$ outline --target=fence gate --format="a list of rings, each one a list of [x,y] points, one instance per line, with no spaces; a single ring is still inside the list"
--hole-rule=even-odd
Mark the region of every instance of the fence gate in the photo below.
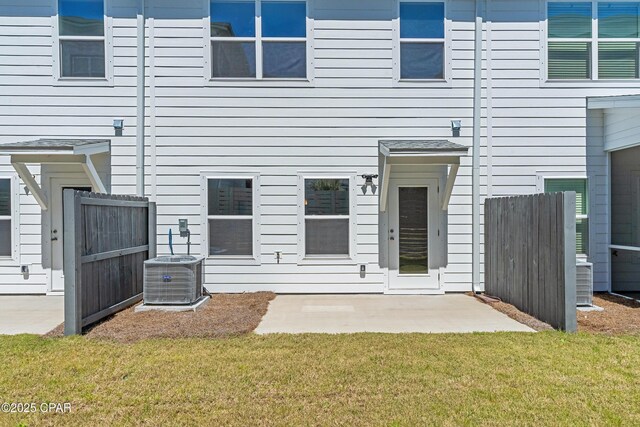
[[[568,331],[575,331],[577,327],[576,304],[576,245],[575,240],[576,192],[564,192],[523,196],[485,199],[485,289],[488,294],[496,296],[556,328]]]
[[[156,256],[156,214],[155,203],[149,202],[147,198],[101,194],[65,189],[63,193],[64,254],[64,306],[65,314],[64,331],[65,335],[81,334],[83,327],[134,304],[142,298],[143,284],[143,261]]]

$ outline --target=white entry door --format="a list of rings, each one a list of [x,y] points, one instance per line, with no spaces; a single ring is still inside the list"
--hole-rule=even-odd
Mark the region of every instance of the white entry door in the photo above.
[[[63,237],[64,233],[63,226],[63,193],[64,189],[75,189],[85,191],[91,191],[92,187],[87,182],[87,185],[79,185],[71,183],[69,179],[52,178],[51,183],[50,208],[50,230],[51,234],[50,239],[51,244],[50,255],[51,259],[50,284],[49,288],[51,292],[59,292],[64,291],[64,280],[63,267],[64,263],[63,256]]]
[[[417,180],[391,180],[389,188],[389,228],[388,232],[389,252],[389,290],[414,292],[438,290],[440,288],[439,269],[436,261],[440,259],[439,234],[438,226],[440,219],[438,189],[438,181],[434,179],[419,179]]]

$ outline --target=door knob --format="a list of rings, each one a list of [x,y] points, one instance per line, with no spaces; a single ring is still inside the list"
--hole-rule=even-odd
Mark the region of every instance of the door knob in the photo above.
[[[391,235],[390,240],[395,240],[394,236],[392,236]]]

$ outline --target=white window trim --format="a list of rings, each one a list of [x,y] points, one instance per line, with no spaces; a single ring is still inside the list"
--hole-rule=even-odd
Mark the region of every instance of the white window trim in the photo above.
[[[20,225],[19,221],[20,205],[19,181],[16,173],[0,173],[0,179],[10,179],[11,199],[11,204],[12,208],[10,216],[2,216],[1,219],[11,219],[12,252],[11,256],[0,256],[0,266],[17,266],[20,261]]]
[[[342,264],[353,265],[357,264],[357,202],[356,173],[351,171],[322,172],[306,171],[299,171],[297,174],[298,181],[297,188],[298,193],[297,202],[298,210],[297,214],[298,220],[298,240],[297,245],[298,265],[323,265]],[[349,179],[349,255],[306,255],[305,222],[306,217],[304,201],[305,201],[305,179]],[[332,218],[336,218],[339,216],[327,216],[327,219]],[[345,217],[340,214],[340,218]]]
[[[311,17],[312,0],[301,0],[306,2],[306,37],[275,37],[263,38],[261,33],[262,29],[261,16],[261,0],[255,0],[256,16],[256,32],[255,37],[241,38],[233,38],[233,40],[239,41],[244,39],[255,42],[256,56],[256,77],[213,77],[212,72],[212,40],[210,24],[211,8],[211,0],[205,0],[203,24],[204,36],[204,66],[205,84],[209,86],[227,86],[245,87],[258,86],[263,87],[267,86],[278,87],[310,87],[314,81],[314,21]],[[291,41],[306,42],[306,68],[307,76],[300,78],[266,78],[262,76],[262,40],[267,41]],[[280,1],[301,1],[299,0],[276,0]],[[226,38],[215,38],[221,40]]]
[[[598,3],[603,2],[636,2],[639,0],[539,0],[542,16],[540,22],[540,83],[541,87],[598,87],[619,87],[640,88],[640,79],[598,79],[598,43],[600,39],[598,33]],[[577,41],[586,42],[591,44],[591,79],[586,79],[549,80],[548,76],[548,41]],[[592,3],[592,33],[591,38],[573,39],[563,39],[565,38],[551,39],[548,36],[548,2],[575,2]],[[606,39],[606,41],[625,41],[640,42],[640,39]]]
[[[426,86],[433,87],[452,87],[452,81],[451,77],[452,71],[452,51],[451,36],[452,28],[451,21],[448,17],[448,0],[395,0],[394,5],[395,12],[392,21],[392,35],[393,39],[392,48],[393,72],[393,85],[399,87],[422,87]],[[445,39],[402,39],[410,42],[415,41],[439,43],[444,42],[444,79],[400,79],[400,2],[433,3],[444,3],[444,14],[445,18],[444,23]]]
[[[52,26],[53,66],[53,71],[54,85],[59,86],[113,86],[113,20],[111,10],[110,0],[103,0],[104,12],[104,36],[59,36],[58,0],[53,0]],[[105,54],[105,77],[61,77],[61,70],[60,44],[60,40],[104,40]]]
[[[201,255],[205,257],[208,263],[215,265],[260,265],[261,261],[260,210],[260,177],[259,173],[250,171],[234,173],[236,172],[205,171],[207,172],[201,172],[201,183],[200,187],[201,193],[201,247],[200,251]],[[208,179],[253,179],[253,210],[252,214],[253,224],[253,254],[248,256],[236,255],[209,255],[208,194]],[[241,216],[232,216],[237,219]]]
[[[549,179],[582,179],[586,181],[587,195],[587,215],[576,215],[576,219],[589,219],[587,254],[576,254],[577,259],[583,260],[587,260],[592,252],[592,248],[591,244],[593,240],[592,237],[593,228],[591,222],[591,212],[593,212],[592,205],[592,197],[590,197],[593,192],[591,186],[591,180],[586,175],[578,174],[574,172],[536,172],[536,192],[541,193],[545,193],[545,181]]]

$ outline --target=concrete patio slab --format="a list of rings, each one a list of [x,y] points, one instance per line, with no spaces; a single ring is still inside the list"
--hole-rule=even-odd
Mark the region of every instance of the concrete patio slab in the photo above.
[[[17,296],[3,295],[0,298],[0,334],[7,334],[11,335],[24,333],[41,334],[48,332],[64,321],[64,296],[33,296],[21,295]]]
[[[279,295],[270,303],[268,311],[255,332],[259,334],[280,333],[345,333],[368,332],[395,333],[462,333],[508,331],[533,332],[535,331],[469,296],[461,294],[442,295]]]

